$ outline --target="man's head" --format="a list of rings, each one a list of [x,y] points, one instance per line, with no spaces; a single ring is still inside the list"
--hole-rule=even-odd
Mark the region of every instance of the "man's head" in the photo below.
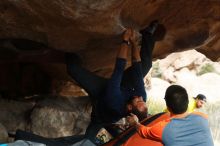
[[[170,112],[174,114],[181,114],[185,112],[186,112],[186,111],[188,107],[188,102],[189,104],[188,95],[186,89],[178,85],[172,85],[168,87],[165,94],[165,99],[167,107]]]
[[[128,113],[132,113],[136,115],[140,121],[147,117],[148,112],[146,103],[145,102],[141,96],[133,96],[128,102],[126,108],[128,109],[126,109]]]
[[[196,102],[196,108],[202,108],[203,106],[206,102],[206,96],[202,94],[199,94],[195,97],[194,98]]]

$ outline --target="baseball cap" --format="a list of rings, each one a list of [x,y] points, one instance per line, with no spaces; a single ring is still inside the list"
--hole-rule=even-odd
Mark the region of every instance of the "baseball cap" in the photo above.
[[[195,97],[193,98],[197,99],[202,100],[206,102],[207,101],[206,96],[202,94],[199,94]]]

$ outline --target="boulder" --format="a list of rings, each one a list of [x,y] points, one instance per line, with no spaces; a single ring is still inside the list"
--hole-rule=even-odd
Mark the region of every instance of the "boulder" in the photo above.
[[[23,129],[21,130],[29,129],[29,119],[31,111],[34,105],[32,102],[24,102],[20,101],[8,100],[0,99],[0,120],[2,124],[6,127],[9,132],[14,132],[18,129]]]
[[[89,97],[71,98],[72,97],[66,98],[62,97],[54,97],[52,98],[48,98],[43,100],[36,105],[31,115],[31,131],[36,134],[46,137],[54,138],[57,137],[68,136],[75,135],[84,134],[90,120],[91,106],[89,106]]]
[[[8,134],[6,129],[0,122],[0,143],[7,143],[8,141]]]

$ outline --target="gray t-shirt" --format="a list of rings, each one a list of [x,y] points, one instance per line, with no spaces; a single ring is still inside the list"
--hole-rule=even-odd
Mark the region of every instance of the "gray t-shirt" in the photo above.
[[[207,119],[199,115],[195,114],[191,114],[183,118],[173,118],[166,126],[163,131],[162,138],[162,140],[165,146],[214,146],[213,141],[210,130],[209,126],[208,121]]]

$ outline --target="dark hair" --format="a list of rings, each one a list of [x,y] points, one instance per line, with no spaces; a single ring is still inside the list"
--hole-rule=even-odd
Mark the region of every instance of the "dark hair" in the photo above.
[[[206,102],[206,96],[202,94],[198,94],[195,98],[195,99],[202,100]]]
[[[165,99],[167,107],[171,110],[172,113],[177,114],[181,114],[185,112],[186,112],[186,111],[188,107],[189,100],[188,99],[188,95],[186,89],[181,86],[177,85],[172,85],[168,87],[165,94]]]

